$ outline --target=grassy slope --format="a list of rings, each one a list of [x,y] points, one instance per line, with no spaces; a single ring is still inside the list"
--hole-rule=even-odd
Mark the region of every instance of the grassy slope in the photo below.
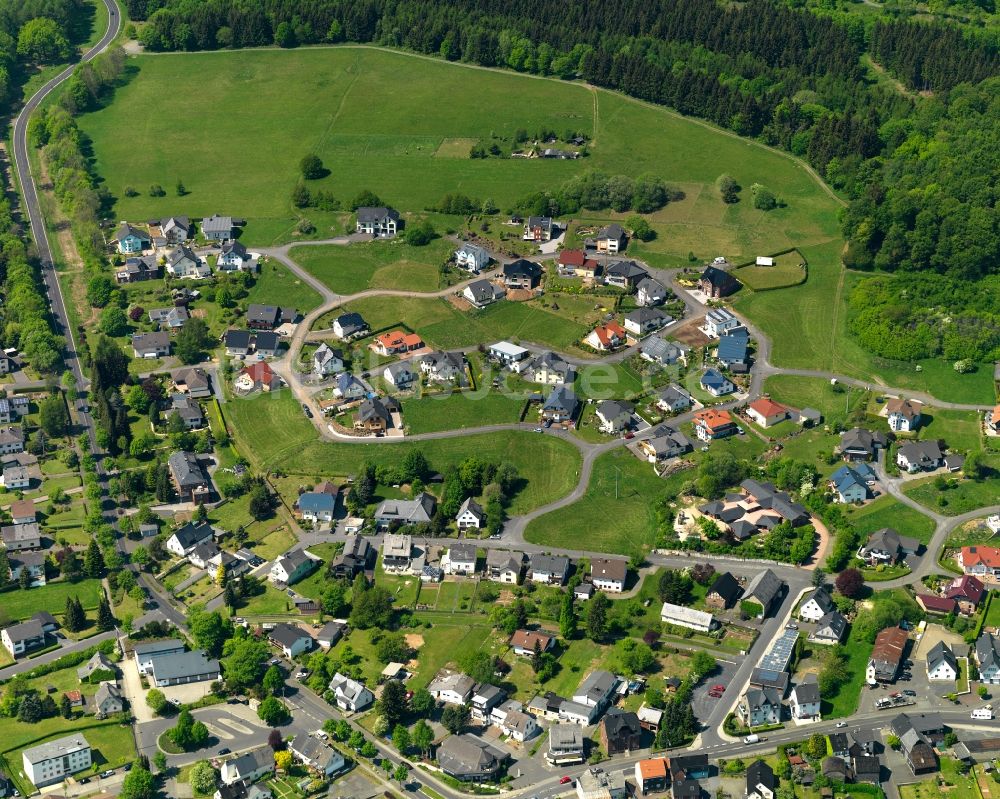
[[[290,238],[296,215],[288,197],[298,178],[298,160],[309,150],[321,155],[331,175],[309,185],[331,191],[344,202],[366,187],[403,210],[416,211],[434,205],[448,192],[461,192],[506,207],[529,192],[548,188],[589,169],[634,175],[650,172],[682,187],[687,198],[651,216],[660,236],[636,251],[680,263],[690,250],[738,257],[837,237],[834,202],[803,169],[786,157],[692,121],[602,90],[595,94],[581,85],[463,67],[392,51],[343,47],[286,51],[221,52],[133,59],[139,74],[117,93],[114,105],[82,118],[83,130],[93,138],[97,165],[115,199],[117,217],[142,219],[178,211],[177,197],[149,198],[147,188],[155,182],[170,187],[181,177],[190,193],[182,202],[184,212],[197,216],[225,209],[251,219],[246,238],[257,243]],[[519,128],[577,129],[594,136],[595,106],[599,116],[590,158],[573,162],[507,159],[470,160],[464,147],[449,147],[453,139],[510,136]],[[164,85],[195,85],[217,100],[208,129],[195,116],[146,114],[141,125],[132,124],[133,108],[156,108]],[[711,186],[720,173],[729,172],[744,186],[759,182],[775,186],[789,207],[766,215],[745,202],[724,207]],[[307,215],[319,226],[319,236],[342,230],[342,216],[309,210]],[[136,186],[140,196],[123,198],[124,185]],[[366,87],[380,86],[377,103]],[[235,180],[219,181],[218,174],[239,176]],[[397,81],[402,69],[408,80]],[[130,136],[118,135],[125,125]]]
[[[398,239],[390,241],[379,241],[347,247],[335,245],[295,247],[290,253],[292,258],[333,290],[342,294],[351,294],[370,288],[402,289],[430,292],[439,288],[439,266],[448,260],[454,249],[454,243],[442,237],[423,247],[414,247]]]
[[[367,459],[377,463],[395,463],[408,448],[420,448],[436,471],[471,456],[498,461],[511,461],[526,483],[513,500],[510,511],[519,514],[564,496],[576,482],[580,460],[577,451],[570,445],[551,436],[541,436],[531,433],[507,433],[501,436],[481,435],[397,444],[342,444],[320,440],[288,391],[271,396],[266,395],[248,400],[235,400],[224,405],[224,412],[235,433],[240,448],[255,465],[271,468],[280,467],[289,474],[330,477],[354,474]]]
[[[65,582],[55,582],[39,588],[32,588],[27,591],[19,590],[8,592],[2,595],[2,609],[0,615],[11,620],[22,620],[41,610],[45,610],[60,616],[65,609],[66,597],[78,597],[85,609],[95,610],[99,601],[100,580],[85,579],[75,583]]]
[[[856,528],[862,533],[866,535],[885,527],[892,527],[902,535],[915,538],[925,544],[929,542],[934,530],[934,523],[929,518],[889,496],[884,496],[858,509],[848,509],[848,516]]]
[[[525,400],[491,392],[483,396],[458,393],[407,400],[402,402],[405,424],[413,434],[494,424],[518,422]]]
[[[319,305],[321,300],[320,294],[296,276],[280,263],[272,262],[262,267],[254,285],[248,292],[247,303],[259,303],[294,307],[301,313],[307,313]]]

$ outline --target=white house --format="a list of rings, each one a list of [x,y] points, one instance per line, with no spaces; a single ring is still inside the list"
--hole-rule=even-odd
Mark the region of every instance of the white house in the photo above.
[[[613,400],[606,400],[599,403],[596,408],[596,415],[600,423],[601,431],[608,434],[619,434],[628,428],[631,422],[634,408],[630,403]]]
[[[491,345],[488,349],[488,355],[491,359],[495,360],[515,373],[519,373],[526,364],[531,354],[526,348],[519,346],[507,341],[501,341]]]
[[[312,556],[307,551],[300,549],[294,549],[276,559],[272,565],[267,578],[274,584],[286,586],[291,585],[308,575],[320,561]]]
[[[477,552],[475,544],[457,543],[451,544],[447,553],[442,559],[442,567],[447,574],[463,575],[470,576],[475,574],[477,569]]]
[[[708,311],[706,315],[704,329],[707,334],[714,338],[718,338],[725,332],[740,326],[740,322],[738,318],[728,310],[724,308],[716,308]]]
[[[359,207],[357,213],[356,233],[364,233],[378,237],[387,237],[394,236],[402,226],[399,212],[394,209],[385,207]]]
[[[798,684],[792,691],[789,702],[792,718],[799,720],[821,720],[821,697],[815,674],[808,674],[802,683]]]
[[[315,642],[311,635],[301,628],[287,623],[282,623],[275,626],[268,634],[269,642],[281,649],[286,658],[290,660],[305,652],[310,651],[313,647]]]
[[[463,297],[476,307],[481,308],[503,299],[506,295],[506,291],[503,287],[485,279],[472,281],[463,291]]]
[[[221,782],[225,785],[230,785],[240,782],[251,783],[274,771],[275,764],[272,750],[268,747],[260,747],[246,752],[240,756],[224,761],[220,773]]]
[[[346,765],[343,755],[324,742],[308,735],[300,734],[295,736],[289,745],[289,749],[295,758],[310,769],[328,778],[344,769]]]
[[[446,704],[463,705],[469,701],[475,687],[475,681],[470,677],[460,672],[442,671],[428,684],[428,690],[435,699]]]
[[[333,676],[328,689],[334,692],[336,705],[342,710],[353,712],[358,712],[365,709],[374,702],[374,694],[361,683],[338,672]]]
[[[827,614],[836,608],[828,589],[824,587],[815,590],[800,604],[798,615],[801,620],[811,622],[817,622]]]
[[[482,507],[471,498],[467,498],[463,503],[456,517],[456,525],[459,530],[472,529],[479,529],[486,523],[486,514]]]
[[[474,274],[479,272],[489,264],[490,260],[490,255],[485,249],[476,245],[469,243],[463,243],[455,252],[455,261],[457,266]]]
[[[682,387],[675,383],[672,383],[660,393],[656,404],[659,409],[665,412],[676,413],[689,409],[693,404],[693,399],[690,394]]]
[[[889,398],[885,405],[889,428],[895,432],[913,432],[919,427],[921,421],[922,403],[915,400],[908,400],[897,398]]]
[[[194,550],[199,545],[213,540],[214,531],[211,525],[206,522],[197,523],[189,522],[177,530],[167,539],[165,547],[170,553],[180,557],[188,557]]]
[[[594,558],[591,563],[591,583],[598,589],[610,593],[620,593],[624,592],[628,566],[627,561],[621,559],[605,558]]]
[[[327,343],[323,342],[313,354],[313,373],[318,376],[322,377],[341,372],[344,370],[344,363],[341,351],[332,349]]]
[[[954,653],[943,641],[939,641],[928,653],[926,661],[926,666],[928,681],[953,682],[958,678],[958,665]]]

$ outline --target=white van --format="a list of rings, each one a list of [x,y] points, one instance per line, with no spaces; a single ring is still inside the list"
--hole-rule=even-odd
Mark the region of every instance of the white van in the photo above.
[[[972,711],[971,716],[972,719],[987,720],[993,720],[993,711],[988,708],[977,708]]]
[[[744,744],[753,744],[759,742],[760,738],[758,734],[752,734],[744,737],[743,740]]]

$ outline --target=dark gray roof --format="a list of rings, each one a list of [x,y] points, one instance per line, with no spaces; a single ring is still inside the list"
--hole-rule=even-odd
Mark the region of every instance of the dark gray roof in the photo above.
[[[814,674],[810,674],[805,677],[803,682],[799,684],[792,690],[799,703],[810,703],[819,702],[821,698],[818,683]]]
[[[212,539],[213,537],[213,528],[209,523],[205,522],[197,523],[189,522],[174,532],[179,544],[186,549]]]
[[[742,590],[739,584],[732,574],[728,572],[719,573],[709,590],[709,594],[716,593],[721,597],[729,604],[735,601],[739,596]]]
[[[281,309],[277,306],[258,304],[249,304],[247,312],[247,318],[248,322],[263,322],[271,324],[277,323],[281,317]]]
[[[338,316],[334,321],[339,324],[345,334],[351,334],[368,328],[367,324],[361,315],[357,313],[351,312]]]
[[[133,334],[131,342],[134,350],[138,352],[151,351],[157,351],[169,347],[170,342],[170,338],[168,333],[164,331],[157,331]]]
[[[207,477],[197,458],[192,452],[179,451],[172,454],[168,460],[168,465],[174,478],[181,487],[201,485],[207,483]]]
[[[203,219],[201,226],[203,233],[207,235],[209,232],[231,234],[234,224],[233,218],[229,216],[213,215]]]
[[[303,638],[308,638],[312,641],[312,636],[301,628],[285,623],[276,625],[268,634],[268,637],[279,645],[284,646],[291,647],[296,643]]]
[[[225,333],[224,340],[225,346],[230,349],[242,349],[249,350],[253,333],[243,330],[229,330]]]
[[[399,212],[392,208],[386,207],[361,207],[357,209],[357,218],[359,222],[364,223],[378,222],[387,217],[393,220],[397,221],[401,218]]]
[[[950,666],[957,674],[958,666],[955,656],[950,647],[945,644],[943,640],[939,640],[931,649],[927,655],[927,671],[934,671],[939,665],[946,664]]]
[[[769,609],[774,600],[784,587],[784,583],[768,568],[757,574],[748,584],[744,593],[744,599],[754,598],[763,605],[765,612]]]
[[[565,385],[559,385],[555,387],[546,400],[543,407],[547,410],[558,411],[566,415],[573,416],[579,403],[571,387]]]
[[[153,671],[157,680],[172,679],[194,675],[219,673],[219,661],[208,657],[203,650],[187,652],[158,655],[153,658],[152,665]]]
[[[618,277],[633,280],[637,280],[641,278],[648,277],[648,272],[633,261],[623,260],[618,260],[608,265],[605,269],[605,278],[612,277]]]
[[[505,759],[506,755],[490,746],[486,742],[467,734],[448,736],[438,749],[437,756],[439,765],[448,773],[455,775],[474,775],[494,772]]]
[[[503,265],[503,274],[505,278],[537,278],[541,276],[542,268],[539,264],[522,258],[507,264]]]

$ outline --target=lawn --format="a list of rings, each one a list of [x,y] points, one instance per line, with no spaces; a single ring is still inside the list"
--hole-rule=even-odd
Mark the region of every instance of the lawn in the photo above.
[[[472,68],[394,51],[350,47],[263,51],[228,51],[130,59],[138,73],[115,93],[114,103],[80,119],[84,134],[93,141],[96,166],[113,198],[113,218],[147,219],[181,211],[197,217],[225,209],[250,219],[244,239],[263,244],[293,238],[297,215],[289,196],[299,178],[298,162],[306,152],[318,153],[331,174],[309,186],[331,192],[343,205],[364,188],[405,212],[436,206],[445,194],[459,192],[504,208],[528,194],[550,188],[589,170],[636,176],[649,172],[675,184],[685,196],[649,217],[658,238],[634,247],[636,256],[660,262],[683,262],[691,250],[706,258],[723,253],[734,260],[837,237],[836,203],[794,159],[706,125],[615,94],[567,82]],[[473,160],[457,140],[488,141],[492,133],[510,140],[517,129],[537,130],[540,126],[562,131],[569,127],[590,135],[589,158],[572,161],[490,158]],[[141,126],[131,125],[134,108],[155,107],[165,85],[196,85],[218,100],[212,125],[155,114]],[[725,171],[746,187],[758,182],[779,188],[788,206],[765,214],[748,201],[726,206],[712,184]],[[320,238],[343,231],[343,214],[307,210]],[[176,196],[151,198],[145,188],[154,183],[172,186],[180,177],[189,192],[178,210]],[[240,181],[218,181],[219,174],[240,175]],[[124,197],[126,184],[139,189],[136,197]],[[623,216],[604,212],[593,221]],[[309,111],[289,117],[288,107]]]
[[[381,464],[394,464],[411,448],[421,449],[434,470],[440,471],[471,456],[494,462],[511,462],[517,469],[523,481],[508,510],[513,514],[521,514],[562,497],[575,485],[579,471],[580,457],[575,447],[552,436],[540,436],[534,433],[510,431],[501,436],[484,434],[417,442],[354,444],[319,441],[289,391],[253,399],[228,402],[222,407],[241,450],[252,462],[282,469],[289,475],[302,475],[312,479],[318,475],[331,479],[355,474],[366,461]],[[289,427],[283,431],[276,419],[284,419]],[[271,435],[260,432],[264,427]]]
[[[496,424],[514,423],[518,422],[525,403],[524,399],[494,392],[477,391],[465,393],[457,392],[402,401],[402,407],[405,426],[410,433],[415,434]]]
[[[841,385],[834,387],[829,380],[789,375],[774,375],[766,379],[764,388],[774,400],[798,409],[810,407],[821,411],[825,421],[846,417],[859,408],[864,407],[866,394],[863,390]]]
[[[426,292],[436,291],[441,285],[440,267],[452,256],[455,246],[448,238],[439,238],[425,246],[417,247],[407,244],[401,239],[355,244],[348,247],[335,245],[301,246],[293,248],[290,253],[291,257],[310,273],[339,294],[353,294],[370,288],[397,289]]]
[[[278,261],[272,260],[262,266],[253,286],[249,290],[246,302],[267,304],[285,307],[295,307],[302,315],[312,310],[320,304],[321,298],[318,292],[294,274]]]
[[[926,390],[935,396],[955,402],[992,403],[995,396],[991,369],[985,366],[970,374],[957,374],[949,361],[925,360],[915,363],[889,361],[874,356],[861,348],[848,334],[845,303],[852,284],[863,276],[856,273],[844,273],[840,259],[842,244],[838,238],[827,243],[802,246],[801,250],[810,263],[809,276],[805,284],[776,291],[748,293],[736,297],[736,308],[769,333],[773,343],[771,362],[779,366],[832,371],[902,389],[910,388]]]
[[[531,542],[555,547],[577,549],[631,555],[648,551],[655,544],[658,531],[656,502],[689,478],[690,474],[680,471],[664,481],[657,477],[648,463],[641,461],[623,446],[598,456],[586,492],[580,500],[536,519],[529,524],[525,532],[526,539]],[[585,528],[587,532],[585,540],[580,537]]]
[[[946,515],[957,516],[979,508],[994,505],[1000,495],[1000,455],[991,453],[983,459],[991,469],[990,475],[979,482],[964,478],[953,478],[949,476],[947,489],[942,491],[935,486],[936,478],[931,477],[906,483],[903,490],[906,495],[926,506]],[[954,479],[955,485],[951,486]]]
[[[241,616],[265,616],[289,614],[294,614],[294,607],[290,597],[283,592],[275,588],[269,583],[265,583],[265,588],[264,592],[250,598],[237,610]]]
[[[936,774],[918,782],[899,786],[899,792],[901,799],[938,799],[943,795],[947,795],[951,799],[981,799],[982,795],[977,787],[976,772],[971,770],[967,775],[959,772],[959,763],[951,758],[943,757],[940,761],[940,774]],[[938,782],[939,778],[943,778],[948,786],[947,793],[943,794]]]
[[[967,453],[982,448],[982,415],[974,411],[960,411],[947,409],[925,408],[921,415],[921,426],[918,434],[921,439],[936,440],[940,439],[945,441],[949,450]]]
[[[872,648],[870,644],[859,635],[852,626],[845,644],[844,649],[848,657],[846,673],[850,675],[850,679],[829,695],[822,698],[822,714],[824,719],[848,717],[856,711],[865,679],[867,664]]]
[[[40,611],[47,611],[56,615],[61,615],[65,609],[67,597],[79,598],[85,609],[90,610],[97,608],[101,590],[100,579],[84,579],[74,583],[66,582],[51,582],[45,586],[26,590],[11,590],[0,595],[0,618],[3,622],[23,620]]]
[[[251,539],[259,540],[264,538],[283,524],[282,519],[276,514],[262,520],[254,519],[249,510],[249,495],[245,495],[228,500],[209,512],[209,519],[212,524],[228,532],[233,532],[239,527],[243,527]]]
[[[255,553],[266,560],[272,560],[282,555],[294,546],[297,540],[294,534],[285,527],[280,527],[259,540],[253,548]]]
[[[733,270],[733,274],[743,283],[752,289],[759,291],[787,287],[801,283],[807,272],[800,266],[801,257],[794,251],[778,258],[775,265],[771,267],[760,267],[753,265]]]
[[[859,508],[847,507],[847,514],[849,519],[859,532],[866,536],[875,531],[887,527],[892,527],[902,535],[914,538],[924,544],[928,543],[934,531],[935,526],[933,521],[918,511],[903,504],[891,496],[885,495]]]

